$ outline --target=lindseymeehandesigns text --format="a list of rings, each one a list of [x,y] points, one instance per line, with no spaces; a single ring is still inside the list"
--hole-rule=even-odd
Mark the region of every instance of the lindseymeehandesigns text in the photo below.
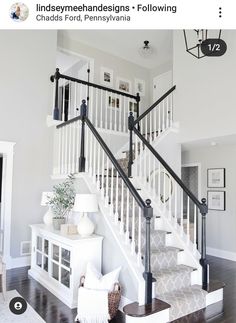
[[[112,21],[130,21],[132,16],[128,15],[134,12],[150,12],[177,13],[177,6],[172,6],[164,4],[162,5],[156,5],[150,4],[144,5],[140,4],[129,6],[131,5],[114,5],[116,4],[106,5],[102,4],[96,5],[88,5],[84,4],[78,5],[54,5],[50,4],[46,5],[36,4],[36,9],[37,13],[36,18],[37,21],[77,21],[81,22],[89,20],[90,21],[103,21],[107,22]]]

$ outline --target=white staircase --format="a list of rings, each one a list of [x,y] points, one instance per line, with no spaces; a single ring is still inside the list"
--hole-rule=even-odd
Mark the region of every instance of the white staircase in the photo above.
[[[167,96],[156,109],[152,109],[139,124],[140,132],[144,134],[144,140],[134,131],[132,150],[133,157],[132,178],[127,177],[127,169],[130,162],[129,155],[124,153],[123,158],[115,159],[87,117],[73,119],[57,128],[55,134],[55,146],[54,157],[55,161],[54,176],[60,178],[72,173],[77,173],[79,168],[79,157],[84,154],[85,164],[85,171],[82,175],[90,190],[98,195],[100,209],[113,236],[129,265],[129,269],[135,278],[138,286],[138,293],[137,300],[140,306],[145,303],[145,280],[142,275],[150,263],[153,276],[156,280],[153,284],[153,296],[169,304],[170,308],[164,310],[164,316],[161,310],[142,321],[138,318],[139,322],[169,322],[191,313],[195,312],[222,298],[222,293],[212,295],[202,288],[202,268],[199,263],[200,255],[197,246],[197,236],[199,212],[202,204],[189,193],[185,191],[176,177],[160,156],[156,156],[147,144],[148,143],[155,147],[157,141],[173,127],[173,109],[171,96]],[[151,231],[150,238],[151,258],[147,260],[147,222],[144,210],[150,207],[150,202],[146,199],[151,199],[154,217],[151,221]],[[183,197],[186,193],[187,215],[183,215]],[[127,317],[127,322],[134,322],[135,317]],[[81,136],[81,129],[85,129],[82,133],[82,145],[80,144]],[[80,128],[83,122],[86,128]]]

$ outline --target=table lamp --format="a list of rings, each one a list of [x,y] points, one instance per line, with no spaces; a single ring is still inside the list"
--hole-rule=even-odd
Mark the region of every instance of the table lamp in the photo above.
[[[93,234],[95,227],[92,221],[88,218],[88,213],[93,213],[98,212],[98,205],[97,198],[96,194],[76,194],[75,199],[75,201],[73,211],[83,213],[79,221],[77,230],[80,235],[84,237],[87,237]]]

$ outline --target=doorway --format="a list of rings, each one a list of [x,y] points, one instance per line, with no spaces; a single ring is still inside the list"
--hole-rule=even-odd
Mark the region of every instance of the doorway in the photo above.
[[[193,164],[188,164],[182,165],[181,174],[181,178],[186,187],[187,187],[199,200],[201,196],[201,166],[198,162]],[[192,241],[193,241],[194,231],[194,204],[190,202],[189,206],[190,222],[190,236]],[[187,196],[185,193],[183,196],[183,216],[185,222],[187,218]],[[199,230],[197,230],[197,234],[196,239],[197,247],[199,244],[199,238],[198,234]],[[196,223],[197,227],[199,227],[198,214],[198,210],[197,212]]]

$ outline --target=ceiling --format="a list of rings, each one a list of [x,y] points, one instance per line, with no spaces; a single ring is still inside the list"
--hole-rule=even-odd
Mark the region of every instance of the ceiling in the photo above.
[[[236,135],[234,134],[232,135],[228,135],[219,137],[215,137],[203,139],[197,141],[193,141],[184,143],[182,143],[182,151],[187,151],[193,149],[215,147],[227,145],[235,145],[236,143]]]
[[[168,62],[172,61],[172,30],[64,30],[58,32],[64,36],[62,37],[67,37],[76,41],[81,42],[90,46],[111,54],[117,56],[126,60],[147,68],[150,69],[160,66]],[[153,48],[153,53],[151,57],[147,58],[140,57],[139,49],[143,44],[144,40],[148,40]]]

